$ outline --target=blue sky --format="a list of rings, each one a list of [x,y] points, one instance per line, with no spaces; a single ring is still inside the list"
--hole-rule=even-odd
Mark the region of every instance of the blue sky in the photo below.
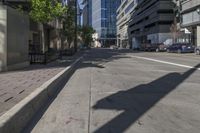
[[[78,0],[79,4],[82,9],[83,6],[81,4],[81,2],[84,0]],[[67,1],[69,0],[65,0],[63,1]]]
[[[82,0],[78,0],[79,3],[81,8],[82,8],[81,1],[82,3]]]

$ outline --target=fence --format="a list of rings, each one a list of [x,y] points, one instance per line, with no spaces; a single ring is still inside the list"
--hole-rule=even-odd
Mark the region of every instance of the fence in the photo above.
[[[48,52],[42,53],[35,52],[29,53],[30,63],[33,64],[46,64],[57,59],[61,57],[60,52],[50,52],[46,51]]]

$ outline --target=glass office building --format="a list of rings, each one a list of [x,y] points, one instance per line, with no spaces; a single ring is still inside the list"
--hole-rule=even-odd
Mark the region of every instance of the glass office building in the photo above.
[[[83,0],[82,3],[83,5],[84,3],[83,14],[83,25],[92,26],[92,0]]]
[[[91,0],[93,1],[89,4],[92,4],[91,8],[92,20],[92,26],[96,31],[97,32],[99,37],[99,41],[100,41],[102,45],[107,46],[113,45],[116,44],[116,12],[121,0]]]

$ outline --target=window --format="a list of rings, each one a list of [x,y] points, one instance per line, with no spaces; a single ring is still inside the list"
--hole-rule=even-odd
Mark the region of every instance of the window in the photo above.
[[[125,9],[125,13],[127,13],[132,9],[133,9],[134,4],[135,5],[134,1]]]

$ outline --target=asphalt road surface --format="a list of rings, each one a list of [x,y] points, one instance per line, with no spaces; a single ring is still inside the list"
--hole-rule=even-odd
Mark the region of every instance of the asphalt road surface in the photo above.
[[[180,54],[144,52],[135,52],[127,50],[93,49],[85,55],[84,60],[79,66],[64,87],[53,101],[40,113],[35,118],[28,126],[25,130],[25,132],[39,133],[199,133],[200,131],[200,57],[193,54]]]

